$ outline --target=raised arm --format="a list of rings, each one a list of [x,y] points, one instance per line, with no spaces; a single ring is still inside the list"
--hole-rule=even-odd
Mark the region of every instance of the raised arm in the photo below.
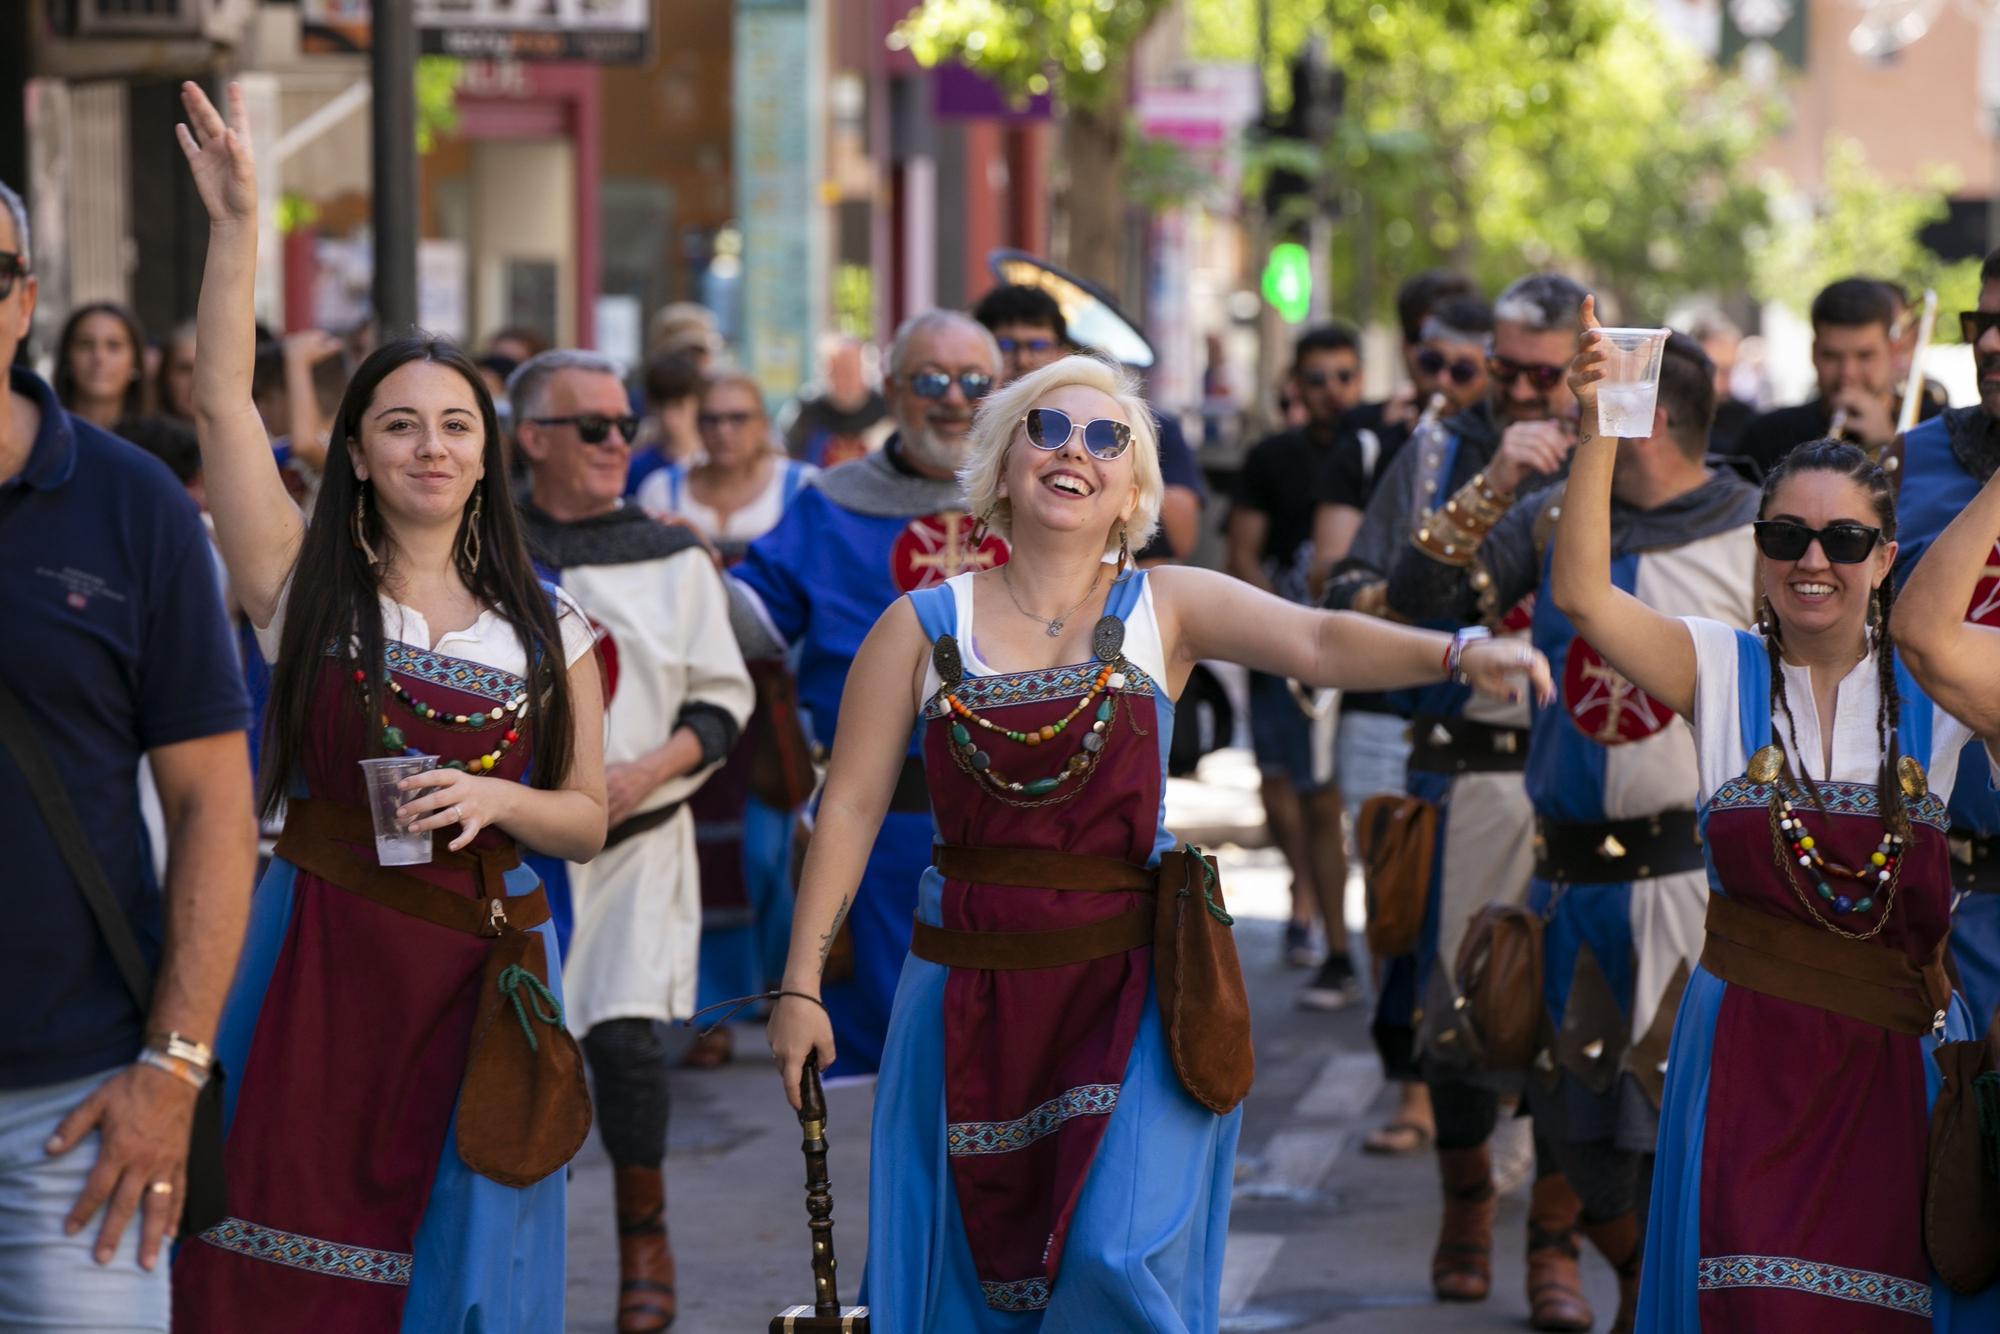
[[[2000,739],[2000,675],[1993,671],[1994,654],[2000,651],[2000,631],[1965,621],[1965,613],[2000,535],[2000,479],[1991,479],[1929,547],[1894,603],[1892,621],[1896,646],[1904,661],[1931,699],[1990,743]]]
[[[857,892],[874,840],[889,806],[916,716],[914,699],[928,647],[912,606],[901,598],[882,615],[864,641],[847,676],[840,712],[843,718],[868,722],[839,729],[797,894],[791,943],[781,989],[818,998],[826,958]],[[768,1035],[792,1106],[799,1107],[799,1077],[806,1056],[817,1053],[822,1071],[836,1058],[831,1027],[823,1010],[809,1001],[784,996],[775,1004]]]
[[[254,624],[263,629],[271,621],[303,537],[304,520],[286,490],[251,394],[255,341],[254,290],[257,242],[257,190],[243,92],[230,85],[228,125],[198,86],[189,81],[181,89],[189,121],[175,128],[210,220],[211,230],[197,316],[198,355],[194,371],[193,398],[207,503],[235,595]]]
[[[1299,681],[1307,686],[1373,692],[1437,683],[1445,679],[1449,635],[1402,626],[1359,613],[1321,611],[1293,604],[1218,573],[1191,567],[1179,567],[1150,573],[1168,651],[1178,660],[1179,676],[1200,659],[1221,659]],[[1484,641],[1468,647],[1461,667],[1476,687],[1487,693],[1514,698],[1530,684],[1544,703],[1552,696],[1548,665],[1542,655],[1522,644]]]
[[[1595,383],[1602,378],[1606,354],[1601,350],[1593,298],[1587,297],[1583,307],[1585,331],[1569,380],[1581,408],[1579,442],[1574,453],[1557,532],[1552,567],[1552,590],[1557,604],[1581,636],[1621,675],[1683,717],[1692,717],[1696,688],[1696,657],[1692,636],[1679,620],[1660,613],[1613,584],[1610,509],[1617,440],[1598,437]]]

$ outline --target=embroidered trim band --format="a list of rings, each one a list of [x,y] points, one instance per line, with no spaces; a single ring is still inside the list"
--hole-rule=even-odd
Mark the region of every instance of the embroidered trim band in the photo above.
[[[1056,1131],[1069,1120],[1080,1116],[1107,1115],[1116,1108],[1120,1089],[1119,1084],[1095,1084],[1073,1087],[1040,1105],[1021,1118],[1012,1121],[951,1123],[947,1128],[947,1156],[970,1156],[1003,1153],[1021,1149]]]
[[[965,676],[957,695],[967,705],[981,711],[1027,703],[1076,698],[1089,693],[1103,663],[1050,668],[1042,671]],[[1127,680],[1119,692],[1127,695],[1155,695],[1155,684],[1148,674],[1128,664],[1123,667]],[[942,717],[949,711],[939,698],[926,705],[926,717]]]
[[[231,1216],[200,1234],[201,1241],[252,1258],[329,1276],[396,1286],[409,1286],[414,1258],[410,1254],[342,1244],[271,1228]]]
[[[1050,1289],[1048,1281],[1042,1277],[1006,1282],[982,1281],[981,1285],[988,1308],[1005,1311],[1031,1311],[1046,1308],[1050,1299]]]
[[[1855,783],[1819,781],[1818,786],[1829,815],[1879,816],[1879,795],[1875,786]],[[1709,810],[1768,808],[1773,785],[1756,783],[1740,776],[1727,781],[1711,795]],[[1947,809],[1934,792],[1906,804],[1909,817],[1942,833],[1947,827]],[[1802,808],[1816,811],[1808,800]]]
[[[1697,1290],[1760,1288],[1784,1290],[1874,1306],[1930,1319],[1933,1313],[1930,1284],[1887,1274],[1807,1261],[1789,1257],[1738,1255],[1700,1258],[1697,1269]]]

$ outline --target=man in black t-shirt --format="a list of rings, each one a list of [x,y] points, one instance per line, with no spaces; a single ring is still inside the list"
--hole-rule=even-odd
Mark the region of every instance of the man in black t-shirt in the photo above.
[[[1330,717],[1318,715],[1311,695],[1299,695],[1284,679],[1252,672],[1250,694],[1252,737],[1261,774],[1263,800],[1272,836],[1286,856],[1293,878],[1292,918],[1286,944],[1295,961],[1310,962],[1309,933],[1314,904],[1318,904],[1327,939],[1327,956],[1302,1002],[1317,1008],[1339,1008],[1355,995],[1355,980],[1347,949],[1343,911],[1346,874],[1340,793],[1334,783]],[[1237,577],[1295,602],[1308,603],[1315,481],[1331,450],[1339,419],[1359,401],[1361,365],[1358,337],[1346,326],[1330,325],[1308,330],[1297,343],[1290,386],[1309,416],[1305,427],[1272,435],[1252,447],[1244,461],[1226,531],[1226,569]]]

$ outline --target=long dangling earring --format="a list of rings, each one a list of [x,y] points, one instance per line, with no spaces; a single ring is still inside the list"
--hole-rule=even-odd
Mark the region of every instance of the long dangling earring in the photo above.
[[[1759,618],[1758,629],[1774,643],[1782,643],[1778,621],[1768,596],[1760,595]]]
[[[363,481],[357,485],[356,500],[351,522],[351,536],[353,543],[364,555],[371,567],[379,567],[382,562],[367,538],[366,485]]]
[[[480,559],[482,542],[480,529],[483,501],[483,488],[475,491],[462,545],[462,554],[469,572],[476,572]]]
[[[1129,544],[1129,528],[1121,521],[1120,532],[1119,555],[1114,578],[1122,578],[1132,566],[1132,555]]]
[[[989,534],[989,521],[997,506],[997,501],[988,506],[976,519],[969,538],[970,548],[975,552],[983,546]]]

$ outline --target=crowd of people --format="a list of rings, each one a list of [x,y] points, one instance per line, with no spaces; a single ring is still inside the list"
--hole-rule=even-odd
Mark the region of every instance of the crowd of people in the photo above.
[[[875,388],[858,343],[829,343],[824,382],[775,421],[698,306],[660,311],[642,367],[505,328],[475,357],[436,337],[271,336],[254,322],[258,186],[240,93],[221,112],[190,84],[179,139],[211,224],[197,317],[153,350],[129,311],[93,303],[64,322],[46,382],[18,358],[38,294],[26,209],[0,184],[0,561],[0,810],[37,918],[1,948],[23,1008],[0,1052],[0,1325],[103,1330],[398,1330],[563,1328],[566,1165],[594,1126],[614,1169],[622,1334],[672,1326],[679,1286],[667,1224],[670,1023],[722,1005],[754,1004],[795,1108],[815,1072],[876,1076],[864,1292],[878,1330],[1215,1330],[1241,1108],[1254,1070],[1244,987],[1216,863],[1166,828],[1163,792],[1205,663],[1245,666],[1264,813],[1293,880],[1285,950],[1315,1011],[1362,1000],[1397,1105],[1366,1149],[1435,1163],[1443,1202],[1428,1277],[1443,1302],[1489,1296],[1501,1125],[1532,1127],[1525,1283],[1535,1329],[1591,1330],[1579,1237],[1617,1274],[1616,1331],[2000,1328],[1996,1217],[1942,1209],[1939,1119],[1979,1099],[1953,1080],[1997,1064],[1982,1035],[2000,1007],[2000,681],[1990,671],[2000,524],[2000,251],[1963,319],[1982,401],[1952,410],[1913,364],[1908,296],[1863,275],[1831,284],[1813,304],[1815,399],[1760,414],[1731,395],[1732,330],[1715,318],[1666,338],[1648,434],[1605,438],[1595,403],[1609,363],[1594,298],[1559,272],[1527,273],[1490,299],[1458,274],[1423,273],[1399,290],[1400,389],[1363,403],[1363,340],[1341,324],[1305,331],[1286,377],[1287,426],[1250,448],[1219,515],[1178,422],[1145,401],[1134,375],[1078,344],[1049,292],[1013,285],[898,327]],[[430,855],[400,866],[384,854],[366,774],[407,757],[389,818]],[[1369,892],[1366,958],[1349,945],[1344,902],[1355,857]],[[1186,564],[1208,514],[1223,532],[1225,571]],[[727,1025],[683,1050],[696,1070],[733,1058]]]

